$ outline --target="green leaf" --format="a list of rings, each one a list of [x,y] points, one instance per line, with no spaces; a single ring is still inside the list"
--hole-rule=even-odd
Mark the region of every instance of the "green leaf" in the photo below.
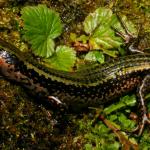
[[[70,39],[72,42],[76,41],[77,37],[78,36],[74,33],[70,33]]]
[[[93,61],[97,61],[101,63],[104,63],[105,59],[103,53],[99,51],[91,51],[87,53],[85,57],[85,60]]]
[[[81,35],[81,36],[77,38],[77,41],[82,41],[83,43],[87,43],[87,40],[89,40],[89,37],[85,35]]]
[[[85,19],[84,24],[83,22],[84,27],[84,31],[88,34],[92,34],[97,27],[103,24],[104,26],[108,21],[108,20],[112,15],[112,11],[110,9],[102,8],[98,8],[94,13],[90,13]]]
[[[75,33],[70,33],[70,40],[73,42],[79,41],[85,43],[87,43],[87,40],[89,40],[89,37],[85,35],[82,35],[78,37],[77,36]]]
[[[114,48],[118,49],[123,43],[123,41],[121,38],[121,37],[116,36],[114,31],[112,28],[112,26],[118,22],[118,18],[114,15],[110,9],[104,8],[99,8],[93,13],[89,14],[89,16],[87,16],[83,24],[84,26],[84,30],[88,35],[89,33],[89,43],[93,50],[94,49],[99,49],[104,51],[110,49],[114,49]],[[109,56],[109,53],[108,54]]]
[[[93,34],[90,38],[89,41],[90,45],[92,45],[92,48],[95,49],[105,49],[109,50],[107,49],[119,48],[123,43],[121,38],[115,35],[115,32],[108,26],[100,26]]]
[[[104,111],[105,114],[109,114],[113,112],[122,108],[125,108],[127,106],[132,106],[130,107],[135,106],[136,102],[136,98],[135,95],[130,95],[132,96],[125,95],[127,96],[122,97],[118,103],[117,104],[113,104],[105,108]]]
[[[85,150],[92,150],[92,145],[88,143],[89,144],[85,144]]]
[[[48,66],[59,70],[70,71],[74,65],[76,60],[76,56],[75,52],[72,48],[65,46],[58,46],[56,49],[56,51],[53,56],[47,59],[44,59]]]
[[[129,119],[122,113],[120,115],[119,113],[118,119],[120,122],[121,123],[122,123],[124,128],[129,129],[130,129],[134,128],[135,124],[135,122],[134,121]]]
[[[54,52],[55,45],[53,39],[54,39],[60,35],[62,31],[62,26],[60,18],[58,14],[54,11],[50,9],[49,9],[44,5],[39,5],[37,6],[28,6],[23,8],[21,12],[23,21],[24,21],[24,29],[25,31],[24,36],[27,41],[31,44],[33,51],[36,55],[43,57],[47,57],[51,56]]]
[[[103,49],[103,52],[108,55],[112,57],[117,57],[118,51],[114,50],[109,50]]]

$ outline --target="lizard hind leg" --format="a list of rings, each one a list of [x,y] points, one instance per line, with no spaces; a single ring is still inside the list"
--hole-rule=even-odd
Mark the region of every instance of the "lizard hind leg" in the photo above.
[[[150,93],[150,75],[147,75],[143,80],[141,85],[140,86],[138,90],[139,102],[140,110],[139,108],[140,115],[139,122],[138,126],[132,131],[134,132],[138,131],[138,135],[139,137],[142,133],[144,129],[146,123],[147,125],[147,122],[150,126],[150,121],[148,117],[148,114],[147,109],[145,105],[145,99],[144,101],[145,93],[146,95],[149,91]]]

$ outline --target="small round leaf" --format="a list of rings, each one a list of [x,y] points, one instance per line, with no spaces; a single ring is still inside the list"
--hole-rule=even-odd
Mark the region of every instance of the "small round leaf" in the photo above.
[[[40,5],[36,6],[28,6],[23,8],[21,12],[22,14],[22,18],[24,22],[24,31],[25,29],[24,35],[25,39],[31,44],[33,51],[36,55],[43,57],[48,57],[52,55],[54,51],[54,47],[55,45],[53,39],[54,39],[60,35],[62,31],[62,26],[60,18],[58,14],[54,11],[48,8],[44,5]]]

